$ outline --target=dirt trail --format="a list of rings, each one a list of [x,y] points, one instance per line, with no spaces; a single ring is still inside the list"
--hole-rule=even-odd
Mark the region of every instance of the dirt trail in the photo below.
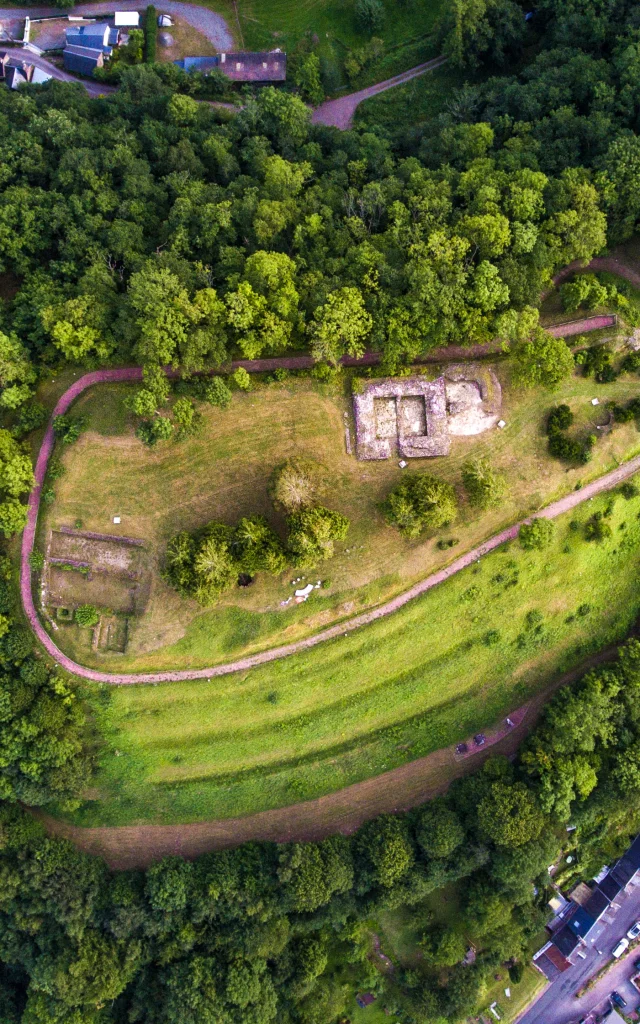
[[[588,669],[611,660],[616,656],[617,647],[610,647],[589,658],[578,668],[561,676],[523,708],[513,712],[511,717],[519,723],[505,735],[501,722],[493,734],[487,733],[487,744],[468,758],[456,759],[454,744],[385,773],[314,800],[236,818],[174,825],[149,825],[83,828],[67,824],[41,812],[35,812],[50,834],[68,839],[85,852],[103,857],[113,869],[141,868],[172,854],[193,859],[207,852],[235,847],[249,841],[318,841],[335,833],[350,834],[366,821],[380,814],[408,810],[445,791],[454,779],[479,768],[489,756],[500,754],[511,757],[538,719],[546,701],[554,690],[577,680]]]
[[[380,93],[397,86],[405,84],[413,79],[439,67],[447,61],[446,57],[440,56],[398,75],[369,87],[323,103],[313,111],[312,122],[336,127],[342,130],[347,130],[351,127],[354,114],[357,107],[360,103]]]

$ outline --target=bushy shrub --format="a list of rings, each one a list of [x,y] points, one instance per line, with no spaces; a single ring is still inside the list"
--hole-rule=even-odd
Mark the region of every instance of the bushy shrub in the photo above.
[[[574,419],[572,411],[568,405],[563,404],[552,409],[548,416],[547,425],[547,434],[550,435],[555,431],[568,429],[572,424]]]
[[[566,312],[574,312],[581,308],[593,309],[611,303],[615,303],[617,296],[617,289],[613,286],[609,287],[602,285],[594,275],[589,273],[577,275],[572,281],[560,285],[560,295],[563,307]]]
[[[202,396],[203,400],[213,406],[225,409],[230,405],[233,396],[231,391],[223,378],[218,376],[203,380]]]
[[[519,532],[519,539],[522,546],[525,550],[541,550],[549,546],[553,537],[554,531],[554,524],[549,520],[541,518],[534,518],[531,523],[523,525]]]
[[[11,430],[12,435],[19,440],[45,423],[48,417],[47,409],[39,402],[35,400],[31,400],[20,407],[15,424]]]
[[[384,7],[381,0],[356,0],[355,7],[355,15],[357,24],[359,29],[370,34],[380,29],[384,21],[385,14]]]
[[[594,376],[599,383],[608,383],[616,379],[617,374],[613,366],[613,351],[606,345],[594,345],[579,353],[575,358],[576,364],[581,366],[584,376]]]
[[[166,417],[157,415],[152,419],[146,419],[141,421],[136,430],[136,436],[145,444],[152,447],[160,441],[169,439],[174,431],[173,423]]]
[[[418,536],[424,529],[435,529],[453,522],[457,515],[457,503],[453,486],[429,474],[407,474],[400,483],[389,495],[383,507],[384,513],[388,522],[397,527],[406,535],[412,537]]]
[[[636,485],[630,481],[626,481],[620,488],[620,492],[624,498],[628,500],[638,496],[640,491]]]
[[[602,542],[612,536],[612,529],[610,525],[606,520],[602,512],[597,512],[589,519],[585,525],[584,533],[586,540],[596,542]]]
[[[85,428],[86,422],[84,417],[75,417],[69,414],[65,414],[54,417],[53,424],[53,431],[56,437],[60,439],[65,444],[70,444],[75,442]]]
[[[251,389],[251,377],[247,370],[243,367],[238,367],[231,376],[231,379],[235,387],[240,390],[247,391]]]
[[[493,470],[487,458],[479,457],[464,464],[462,468],[462,480],[471,505],[484,510],[499,503],[504,495],[506,489],[505,480]]]
[[[78,625],[85,627],[94,627],[99,621],[100,615],[96,607],[89,604],[78,606],[75,611],[75,620]]]

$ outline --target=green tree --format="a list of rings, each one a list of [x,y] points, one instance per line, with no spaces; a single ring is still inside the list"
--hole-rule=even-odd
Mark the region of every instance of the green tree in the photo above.
[[[302,457],[292,457],[275,469],[272,475],[269,485],[269,493],[275,504],[283,509],[288,513],[294,513],[302,508],[311,506],[318,493],[321,483],[321,467],[312,460]]]
[[[238,575],[238,568],[230,549],[231,541],[231,531],[226,525],[213,523],[208,526],[204,537],[197,547],[193,563],[195,575],[195,590],[193,595],[200,604],[205,605],[212,603],[227,589],[235,583]]]
[[[434,858],[447,858],[464,842],[465,832],[458,815],[441,800],[436,799],[421,809],[416,828],[416,837],[419,844],[428,856]]]
[[[467,949],[467,944],[463,936],[452,927],[443,927],[425,935],[421,943],[427,962],[437,967],[451,967],[463,960]]]
[[[405,821],[400,818],[389,815],[383,815],[361,828],[358,835],[357,850],[371,876],[373,884],[388,888],[394,885],[409,872],[414,860],[413,848]]]
[[[526,387],[542,386],[548,388],[555,388],[574,372],[575,365],[573,355],[563,339],[554,337],[540,328],[536,328],[531,338],[520,343],[515,349],[515,378],[518,383]]]
[[[451,485],[428,474],[414,474],[405,475],[400,483],[388,496],[383,507],[387,521],[398,528],[409,537],[417,537],[424,529],[435,529],[453,522],[457,515],[457,504],[454,491]]]
[[[224,409],[228,408],[232,400],[232,393],[225,381],[221,376],[213,376],[206,384],[203,394],[203,398],[209,404]]]
[[[243,391],[249,391],[251,388],[251,379],[250,375],[244,367],[240,366],[232,373],[231,378],[236,388]]]
[[[482,800],[478,808],[478,823],[482,832],[499,846],[518,847],[538,837],[543,827],[544,819],[533,795],[526,785],[519,783],[506,784],[502,782],[495,782],[491,787],[489,794]]]
[[[197,412],[193,403],[188,397],[180,397],[175,401],[172,411],[176,423],[178,427],[177,434],[177,439],[182,439],[186,437],[191,436],[200,428],[201,417]]]
[[[301,568],[312,568],[320,562],[332,557],[334,552],[334,543],[345,539],[350,525],[348,518],[340,513],[321,506],[303,507],[287,517],[288,532],[287,545],[294,564]]]
[[[363,297],[359,289],[352,287],[345,287],[329,294],[323,306],[316,308],[313,319],[309,327],[313,355],[316,360],[336,365],[344,354],[359,357],[365,352],[365,345],[373,324],[372,318],[365,308]]]
[[[248,573],[264,571],[277,576],[286,566],[286,558],[281,541],[263,517],[257,516],[241,518],[234,530],[231,542],[231,549],[239,568]]]
[[[296,64],[294,72],[294,81],[304,100],[314,105],[320,104],[324,98],[324,91],[321,80],[320,71],[320,58],[314,53],[309,53],[302,57]]]
[[[504,496],[506,488],[505,480],[493,470],[488,459],[483,457],[478,457],[465,463],[462,468],[462,480],[469,499],[470,504],[483,510],[487,509],[498,504]]]
[[[554,525],[550,520],[541,518],[534,518],[531,523],[525,524],[520,528],[519,535],[519,539],[522,546],[525,550],[542,550],[549,546],[553,538],[554,530]]]

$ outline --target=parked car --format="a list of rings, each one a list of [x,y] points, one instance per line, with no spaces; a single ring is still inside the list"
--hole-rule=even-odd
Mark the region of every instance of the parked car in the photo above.
[[[632,940],[637,939],[640,935],[640,921],[636,921],[633,925],[627,932],[627,937]]]
[[[638,958],[634,961],[634,965],[633,965],[636,970],[640,971],[640,958]]]
[[[617,991],[613,991],[610,996],[611,1000],[617,1007],[622,1008],[626,1007],[627,1002]]]
[[[622,938],[615,947],[612,952],[612,956],[616,959],[622,956],[625,951],[629,948],[629,940],[626,938]]]

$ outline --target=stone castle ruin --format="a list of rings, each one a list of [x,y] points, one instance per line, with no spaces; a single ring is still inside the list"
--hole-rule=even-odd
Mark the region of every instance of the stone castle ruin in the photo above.
[[[476,364],[449,366],[443,375],[432,382],[420,376],[373,380],[353,399],[357,441],[357,457],[362,460],[388,459],[397,453],[403,458],[421,458],[449,455],[452,436],[467,436],[481,433],[497,424],[501,407],[501,388],[495,373]]]

